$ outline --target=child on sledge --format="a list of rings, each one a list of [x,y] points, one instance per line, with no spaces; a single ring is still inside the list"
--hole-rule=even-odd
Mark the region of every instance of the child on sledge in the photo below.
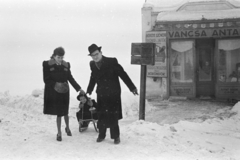
[[[98,117],[96,109],[97,109],[97,105],[96,101],[91,99],[92,98],[87,97],[87,95],[82,93],[80,93],[77,97],[78,100],[80,101],[79,108],[80,109],[76,114],[78,122],[80,121],[78,120],[83,120],[81,126],[82,129],[87,128],[89,123],[91,119],[98,120]],[[88,120],[89,118],[89,122]]]

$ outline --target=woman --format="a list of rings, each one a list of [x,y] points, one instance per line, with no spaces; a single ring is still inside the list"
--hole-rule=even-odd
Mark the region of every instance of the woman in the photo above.
[[[65,130],[68,136],[72,136],[69,126],[69,119],[68,115],[69,105],[69,96],[70,98],[68,82],[72,85],[77,92],[79,91],[85,93],[81,88],[79,84],[76,82],[71,73],[70,68],[70,63],[67,62],[63,60],[65,52],[63,48],[59,47],[54,50],[53,55],[52,55],[50,60],[46,61],[43,62],[43,79],[45,84],[44,97],[44,108],[43,113],[46,114],[53,115],[57,115],[57,120],[56,118],[57,126],[57,141],[62,141],[61,124],[61,117],[64,116],[64,118],[66,126]]]

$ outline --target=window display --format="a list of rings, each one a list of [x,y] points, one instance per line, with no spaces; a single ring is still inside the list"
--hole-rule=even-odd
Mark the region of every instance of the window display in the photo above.
[[[218,81],[221,82],[232,83],[236,82],[240,83],[240,40],[235,39],[233,40],[219,40],[218,43]]]
[[[171,42],[171,49],[170,62],[171,76],[171,80],[172,82],[181,83],[189,83],[193,82],[193,41],[179,41],[177,42]]]

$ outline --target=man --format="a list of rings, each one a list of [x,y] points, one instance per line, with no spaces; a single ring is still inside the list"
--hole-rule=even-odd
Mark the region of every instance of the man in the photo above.
[[[99,114],[98,125],[99,130],[99,134],[96,142],[100,142],[104,140],[106,136],[106,132],[107,128],[110,128],[110,133],[111,139],[115,139],[114,140],[115,145],[120,143],[120,132],[118,122],[118,120],[122,119],[121,95],[121,89],[119,81],[119,76],[134,95],[138,95],[137,89],[127,74],[122,67],[118,62],[116,58],[111,58],[103,56],[101,51],[101,47],[99,47],[95,43],[88,47],[90,57],[94,60],[90,62],[91,74],[89,84],[87,89],[87,93],[91,95],[94,88],[95,84],[97,84],[97,90],[96,88],[98,108],[97,110]]]

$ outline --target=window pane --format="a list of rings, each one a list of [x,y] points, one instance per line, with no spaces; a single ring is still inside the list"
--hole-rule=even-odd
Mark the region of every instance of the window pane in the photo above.
[[[171,80],[172,82],[183,83],[189,83],[193,82],[193,42],[191,41],[185,41],[183,42],[172,42],[171,45],[171,55],[170,59],[171,75]]]
[[[240,83],[240,40],[219,40],[218,43],[219,48],[218,51],[219,56],[218,57],[218,80],[221,82],[236,83],[236,82]]]

